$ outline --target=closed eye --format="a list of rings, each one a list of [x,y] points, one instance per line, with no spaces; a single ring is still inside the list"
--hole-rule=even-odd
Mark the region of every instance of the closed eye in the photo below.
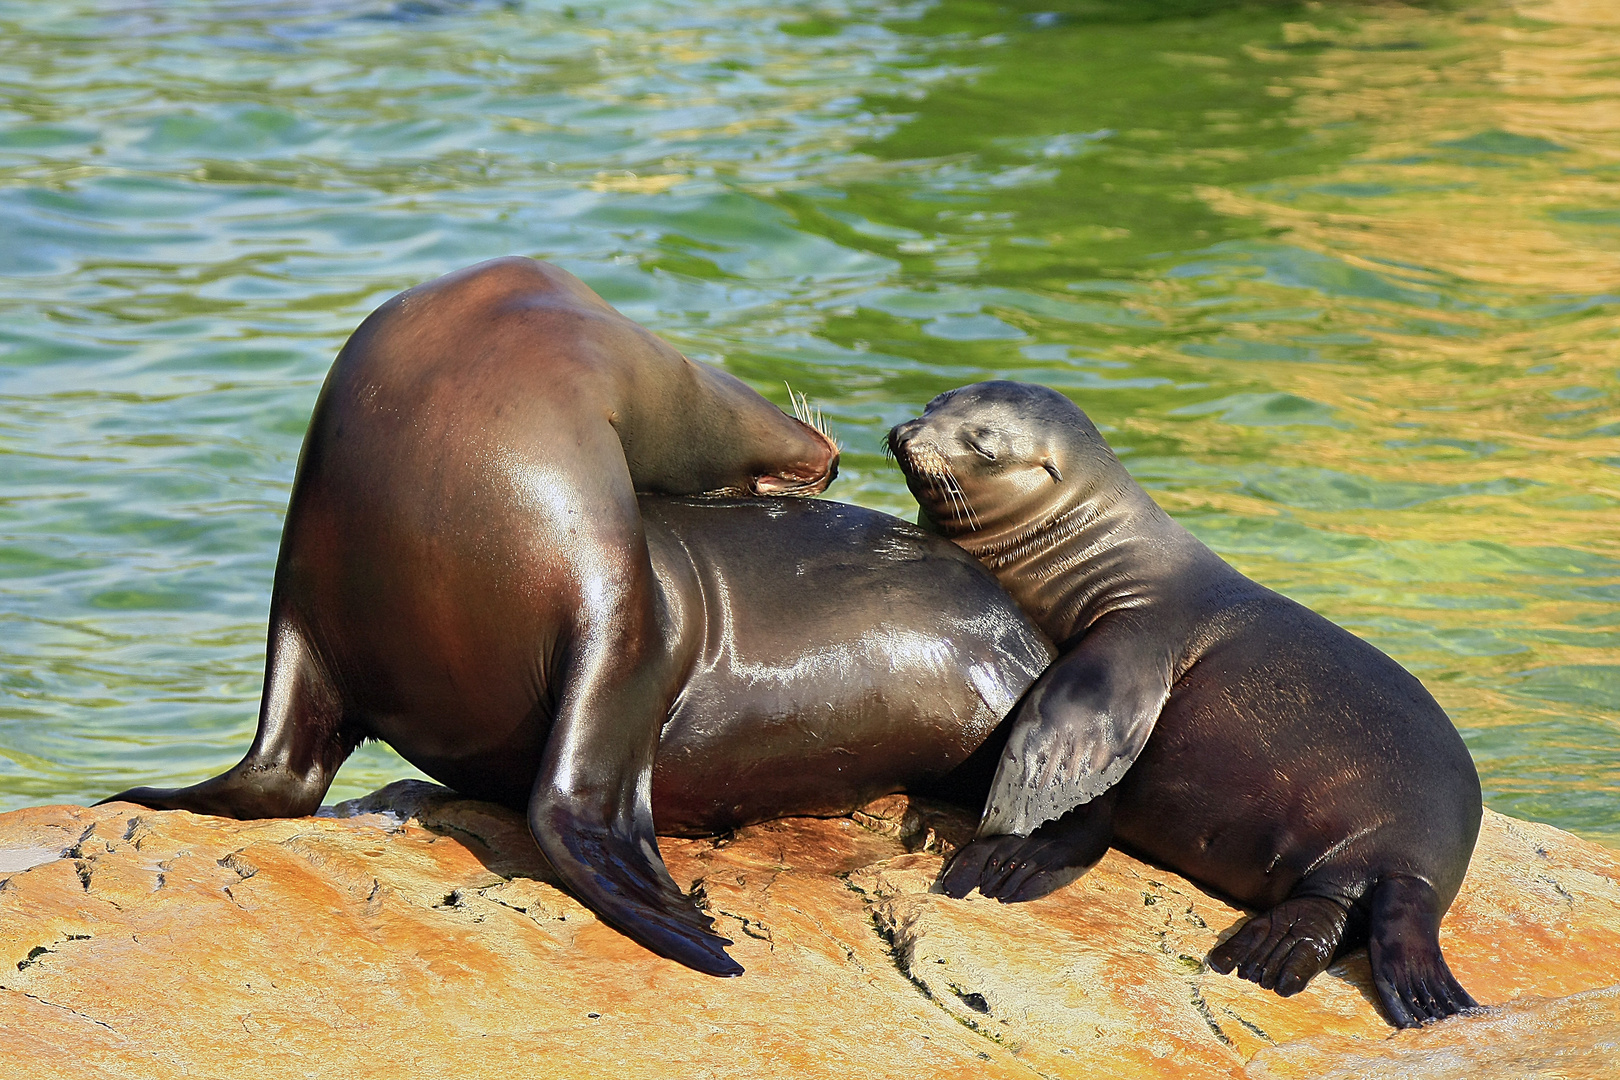
[[[996,461],[996,454],[994,449],[983,444],[975,438],[969,437],[964,439],[968,447],[975,453],[981,457],[989,461]]]

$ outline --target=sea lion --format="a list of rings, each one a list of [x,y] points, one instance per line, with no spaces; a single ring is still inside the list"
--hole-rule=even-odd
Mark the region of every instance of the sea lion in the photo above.
[[[713,500],[644,496],[640,500],[658,621],[648,674],[661,702],[656,759],[635,779],[650,805],[647,858],[658,859],[654,834],[708,836],[776,816],[843,814],[895,790],[919,791],[967,805],[981,805],[998,748],[998,723],[1056,654],[1050,643],[974,558],[946,541],[880,512],[822,500]],[[536,696],[526,709],[494,714],[481,707],[488,690],[458,676],[472,674],[432,629],[421,624],[383,632],[401,613],[385,602],[370,613],[345,613],[323,639],[325,661],[345,689],[343,746],[365,737],[383,739],[415,766],[463,794],[533,811],[532,792],[556,752],[558,686],[529,681],[546,673],[545,657],[507,669],[510,653],[483,654],[485,681],[520,684]],[[707,920],[687,904],[669,910],[653,881],[637,881],[639,907],[590,905],[607,922],[655,951],[713,974],[740,974]],[[304,717],[288,725],[280,745],[308,759],[329,762],[316,747],[330,732]],[[337,766],[324,764],[308,781],[317,803]],[[137,790],[116,798],[169,805]],[[554,625],[537,632],[540,641],[563,630]],[[604,848],[592,866],[620,856]],[[427,642],[412,649],[410,636],[426,632]]]
[[[136,788],[115,797],[142,804],[243,818],[304,815],[315,811],[338,766],[363,738],[380,736],[431,762],[544,747],[527,761],[527,811],[537,841],[565,883],[606,921],[662,953],[717,974],[735,970],[704,918],[670,879],[656,851],[650,797],[654,752],[677,685],[669,668],[665,607],[652,568],[635,493],[810,494],[824,489],[836,472],[837,448],[824,434],[785,414],[734,377],[688,360],[561,269],[523,257],[482,263],[403,292],[371,313],[340,350],[315,406],[290,498],[271,600],[267,667],[257,735],[244,760],[221,776],[181,789]]]
[[[890,433],[890,444],[929,525],[979,558],[1060,647],[1061,656],[1018,704],[979,830],[942,873],[942,887],[956,897],[972,890],[1013,902],[1041,895],[1085,872],[1114,840],[1260,913],[1214,949],[1208,962],[1287,996],[1300,990],[1342,950],[1367,940],[1376,990],[1392,1023],[1406,1027],[1475,1005],[1450,972],[1438,946],[1438,926],[1464,878],[1481,819],[1481,792],[1472,759],[1452,723],[1419,682],[1389,657],[1304,607],[1244,577],[1168,517],[1130,477],[1087,417],[1061,393],[1028,384],[990,381],[942,394]]]

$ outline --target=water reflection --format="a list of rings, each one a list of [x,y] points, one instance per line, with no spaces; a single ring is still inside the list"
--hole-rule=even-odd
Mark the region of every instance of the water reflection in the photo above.
[[[983,191],[977,205],[954,186],[949,210],[890,200],[886,209],[921,234],[933,215],[935,245],[973,250],[973,277],[1061,296],[1110,277],[1144,284],[1119,302],[1147,327],[1026,325],[1038,355],[1115,363],[1137,380],[1056,382],[1073,390],[1166,503],[1243,568],[1350,625],[1418,669],[1468,732],[1494,804],[1615,835],[1617,659],[1616,373],[1616,235],[1598,224],[1614,219],[1614,39],[1590,31],[1615,19],[1574,2],[1519,11],[1481,4],[1458,13],[1317,7],[1280,25],[1247,11],[1197,20],[1199,46],[1167,51],[1162,25],[1086,25],[1076,19],[1040,33],[1010,30],[1001,64],[965,85],[936,92],[892,141],[896,154],[914,152],[905,137],[932,124],[987,165],[1009,125],[1022,148],[1090,132],[1075,160],[1050,161],[1014,195]],[[874,312],[862,312],[843,332],[899,349],[904,338]],[[1029,372],[1028,348],[980,350],[980,370]],[[1134,116],[1128,91],[1096,94],[1093,85],[1159,88],[1158,66],[1184,72],[1173,92],[1144,93]],[[1023,64],[1047,44],[1086,65]],[[932,283],[966,261],[912,271]],[[1001,118],[975,135],[962,130],[974,114]],[[1107,70],[1113,56],[1128,57],[1132,74]]]
[[[1467,732],[1494,806],[1618,841],[1620,409],[1616,17],[1602,4],[1264,5],[1126,0],[900,3],[287,3],[0,6],[9,51],[0,63],[0,449],[0,805],[89,797],[133,782],[213,774],[245,746],[261,675],[264,612],[287,483],[316,386],[345,332],[388,293],[456,265],[514,251],[556,258],[695,355],[720,361],[786,405],[785,381],[822,404],[849,449],[835,495],[903,513],[913,504],[878,450],[881,433],[942,388],[993,375],[1046,381],[1075,395],[1164,504],[1242,568],[1367,636],[1418,671]],[[355,794],[404,771],[397,759],[371,747],[341,776],[339,794]]]

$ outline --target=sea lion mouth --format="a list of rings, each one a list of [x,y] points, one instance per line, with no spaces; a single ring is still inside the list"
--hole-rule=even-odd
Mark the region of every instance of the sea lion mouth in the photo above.
[[[980,528],[980,521],[950,462],[938,448],[915,438],[917,420],[891,428],[887,442],[887,450],[900,467],[914,496],[936,522],[943,525],[953,524],[971,531]]]
[[[800,422],[821,446],[825,453],[823,462],[778,470],[751,478],[748,486],[751,493],[758,496],[808,496],[818,494],[826,490],[837,476],[841,450],[836,441],[819,427],[801,419]]]
[[[784,473],[764,475],[754,478],[749,485],[751,493],[758,496],[808,496],[818,494],[826,490],[837,474],[837,463],[835,458],[829,469],[817,475],[799,475],[792,473]]]

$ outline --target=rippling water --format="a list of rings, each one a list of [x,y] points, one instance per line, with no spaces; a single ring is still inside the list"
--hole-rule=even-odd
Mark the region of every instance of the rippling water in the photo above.
[[[1458,0],[1421,6],[1149,0],[497,3],[452,0],[87,3],[0,0],[0,719],[0,807],[93,799],[134,783],[201,779],[236,761],[253,731],[276,541],[302,432],[325,368],[348,331],[388,294],[454,267],[504,253],[534,254],[567,265],[630,315],[787,404],[786,382],[821,405],[849,450],[834,496],[905,514],[913,503],[879,452],[881,433],[942,389],[992,375],[1046,382],[1073,395],[1161,502],[1238,567],[1365,636],[1419,674],[1465,732],[1492,806],[1620,845],[1620,13],[1608,0]],[[343,769],[334,799],[411,772],[386,748],[366,747]]]

